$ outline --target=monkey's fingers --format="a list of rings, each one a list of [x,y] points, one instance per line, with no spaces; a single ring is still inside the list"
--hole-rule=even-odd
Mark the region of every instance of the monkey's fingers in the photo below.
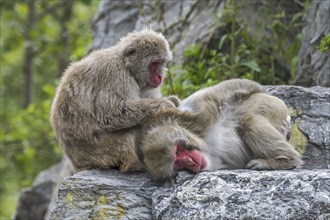
[[[174,104],[175,107],[178,107],[180,104],[180,99],[176,96],[169,96],[164,98],[170,101]]]

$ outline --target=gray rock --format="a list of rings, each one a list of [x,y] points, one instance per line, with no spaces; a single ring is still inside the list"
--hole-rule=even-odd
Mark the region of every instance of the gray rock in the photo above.
[[[173,64],[178,65],[183,64],[183,52],[189,45],[197,43],[209,48],[216,49],[222,36],[227,33],[224,22],[219,22],[219,18],[224,12],[224,8],[226,1],[222,0],[215,1],[213,0],[179,0],[175,1],[157,0],[115,1],[107,0],[103,0],[100,5],[99,10],[93,23],[93,32],[94,30],[93,44],[90,50],[107,47],[115,44],[121,37],[134,30],[139,30],[148,27],[163,33],[168,40],[174,55]],[[285,13],[285,18],[281,19],[288,26],[296,13],[302,10],[301,4],[291,1],[282,1],[270,0],[266,1],[252,0],[249,1],[234,1],[238,10],[237,15],[237,21],[249,30],[250,35],[259,42],[262,49],[268,57],[267,50],[268,44],[275,44],[273,37],[273,32],[269,31],[269,27],[273,24],[275,16],[281,12]],[[283,55],[283,51],[274,51],[274,69],[276,76],[285,81],[289,80],[291,76],[290,73],[291,63],[287,63]],[[286,33],[286,39],[283,43],[284,48],[290,47],[295,38],[297,33],[301,31],[301,27],[297,26],[291,28]],[[262,46],[267,40],[267,46]],[[313,60],[318,61],[318,56]]]
[[[183,52],[189,45],[199,43],[203,45],[208,44],[215,31],[218,21],[216,17],[221,15],[223,12],[225,1],[219,1],[205,0],[201,1],[197,0],[188,0],[190,1],[181,0],[179,1],[151,1],[151,4],[145,4],[141,11],[143,11],[138,18],[135,29],[139,30],[145,27],[150,27],[158,31],[162,31],[170,43],[175,58],[174,62],[179,65],[183,60]]]
[[[157,188],[154,186],[148,186],[148,179],[146,175],[141,173],[132,173],[124,175],[115,170],[91,170],[87,171],[82,171],[67,179],[59,191],[57,204],[51,214],[50,219],[86,219],[90,218],[101,219],[108,219],[125,216],[129,219],[141,218],[148,219],[151,217],[151,212],[150,208],[151,204],[151,198],[152,192]]]
[[[194,43],[207,43],[210,39],[217,21],[215,15],[221,15],[224,5],[224,1],[212,1],[208,0],[200,1],[196,0],[164,1],[145,0],[129,1],[116,1],[104,0],[100,5],[99,10],[93,23],[93,29],[94,35],[93,40],[93,44],[90,50],[107,47],[115,44],[121,37],[134,30],[140,30],[144,28],[149,27],[157,31],[161,31],[167,38],[175,55],[175,63],[178,64],[182,62],[183,52],[186,47]]]
[[[126,1],[115,1],[105,0],[101,2],[101,3],[98,11],[96,15],[92,26],[94,35],[93,38],[93,43],[89,51],[97,49],[108,47],[115,44],[121,37],[134,30],[139,10],[142,0]]]
[[[316,47],[318,46],[321,40],[324,36],[330,32],[330,0],[316,0],[312,2],[312,5],[305,17],[306,24],[302,32],[302,44],[299,53],[299,59],[297,75],[296,74],[295,83],[296,85],[309,86],[313,86],[318,85],[323,86],[330,87],[330,51],[324,52],[319,52]]]
[[[38,175],[35,179],[32,186],[29,188],[22,189],[20,193],[15,213],[14,214],[13,219],[18,220],[41,220],[46,218],[49,216],[50,210],[54,205],[57,198],[57,192],[62,183],[64,178],[69,176],[73,174],[73,167],[70,161],[67,157],[63,157],[62,161],[48,169],[41,172]]]
[[[304,168],[330,168],[330,88],[321,87],[317,86],[318,87],[307,88],[296,86],[266,86],[267,90],[273,95],[278,97],[284,101],[288,107],[290,111],[292,127],[292,136],[290,141],[294,144],[303,155],[304,163],[305,161]]]
[[[158,187],[142,173],[121,174],[115,170],[92,170],[79,172],[66,180],[59,192],[59,199],[56,206],[51,214],[50,219],[330,219],[330,170],[258,171],[239,170],[233,171],[227,171],[205,172],[195,175],[185,172],[180,172],[173,186],[163,187]]]
[[[53,183],[49,181],[41,183],[30,188],[26,188],[21,190],[13,219],[18,220],[39,220],[43,219],[47,211],[49,203],[51,199],[51,191]]]
[[[57,195],[58,191],[62,184],[65,178],[70,176],[74,173],[74,169],[73,165],[67,156],[63,156],[63,158],[61,162],[53,166],[59,166],[59,170],[55,173],[51,173],[49,170],[43,171],[48,174],[46,175],[48,176],[52,176],[53,180],[53,184],[51,188],[50,187],[51,194],[51,198],[49,202],[47,207],[47,211],[44,218],[47,219],[49,218],[51,210],[52,210],[55,205],[57,199]]]

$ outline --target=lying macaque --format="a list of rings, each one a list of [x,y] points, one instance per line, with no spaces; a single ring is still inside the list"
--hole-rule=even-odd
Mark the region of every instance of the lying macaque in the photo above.
[[[268,94],[258,83],[245,79],[235,79],[222,82],[214,86],[200,90],[182,101],[178,109],[164,109],[155,114],[145,123],[144,130],[145,134],[142,141],[142,150],[146,167],[154,180],[168,180],[175,176],[178,170],[189,170],[195,173],[205,170],[232,169],[272,170],[279,169],[291,169],[300,167],[303,163],[298,152],[294,148],[286,139],[287,135],[290,130],[290,119],[287,108],[283,101]]]

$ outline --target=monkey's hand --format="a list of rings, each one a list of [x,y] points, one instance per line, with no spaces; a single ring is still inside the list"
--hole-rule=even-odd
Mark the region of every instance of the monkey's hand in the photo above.
[[[156,112],[158,116],[158,113],[162,114],[164,114],[160,112],[165,112],[170,109],[177,109],[178,103],[179,103],[179,99],[178,98],[174,96],[169,96],[171,97],[166,97],[159,99],[154,99],[154,103],[151,104],[147,110],[150,113],[148,114],[153,114],[153,116]]]
[[[171,100],[167,98],[169,97],[165,97],[157,100],[156,98],[154,105],[150,105],[151,109],[150,107],[148,110],[151,114],[157,113],[155,112],[166,111],[168,109],[176,109],[175,103]]]
[[[163,98],[173,103],[175,107],[178,107],[180,104],[180,99],[176,96],[167,96],[169,97],[165,97]]]

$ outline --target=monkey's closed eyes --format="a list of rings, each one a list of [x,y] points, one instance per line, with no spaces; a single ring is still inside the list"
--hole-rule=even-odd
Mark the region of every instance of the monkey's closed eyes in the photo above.
[[[174,165],[173,169],[178,171],[183,170],[189,170],[196,173],[206,168],[206,161],[205,157],[201,152],[197,150],[193,150],[192,148],[187,149],[187,148],[182,146],[178,144],[174,145],[174,149],[176,152]]]
[[[134,47],[128,47],[125,52],[125,56],[129,56],[134,54],[136,52],[136,48]]]

